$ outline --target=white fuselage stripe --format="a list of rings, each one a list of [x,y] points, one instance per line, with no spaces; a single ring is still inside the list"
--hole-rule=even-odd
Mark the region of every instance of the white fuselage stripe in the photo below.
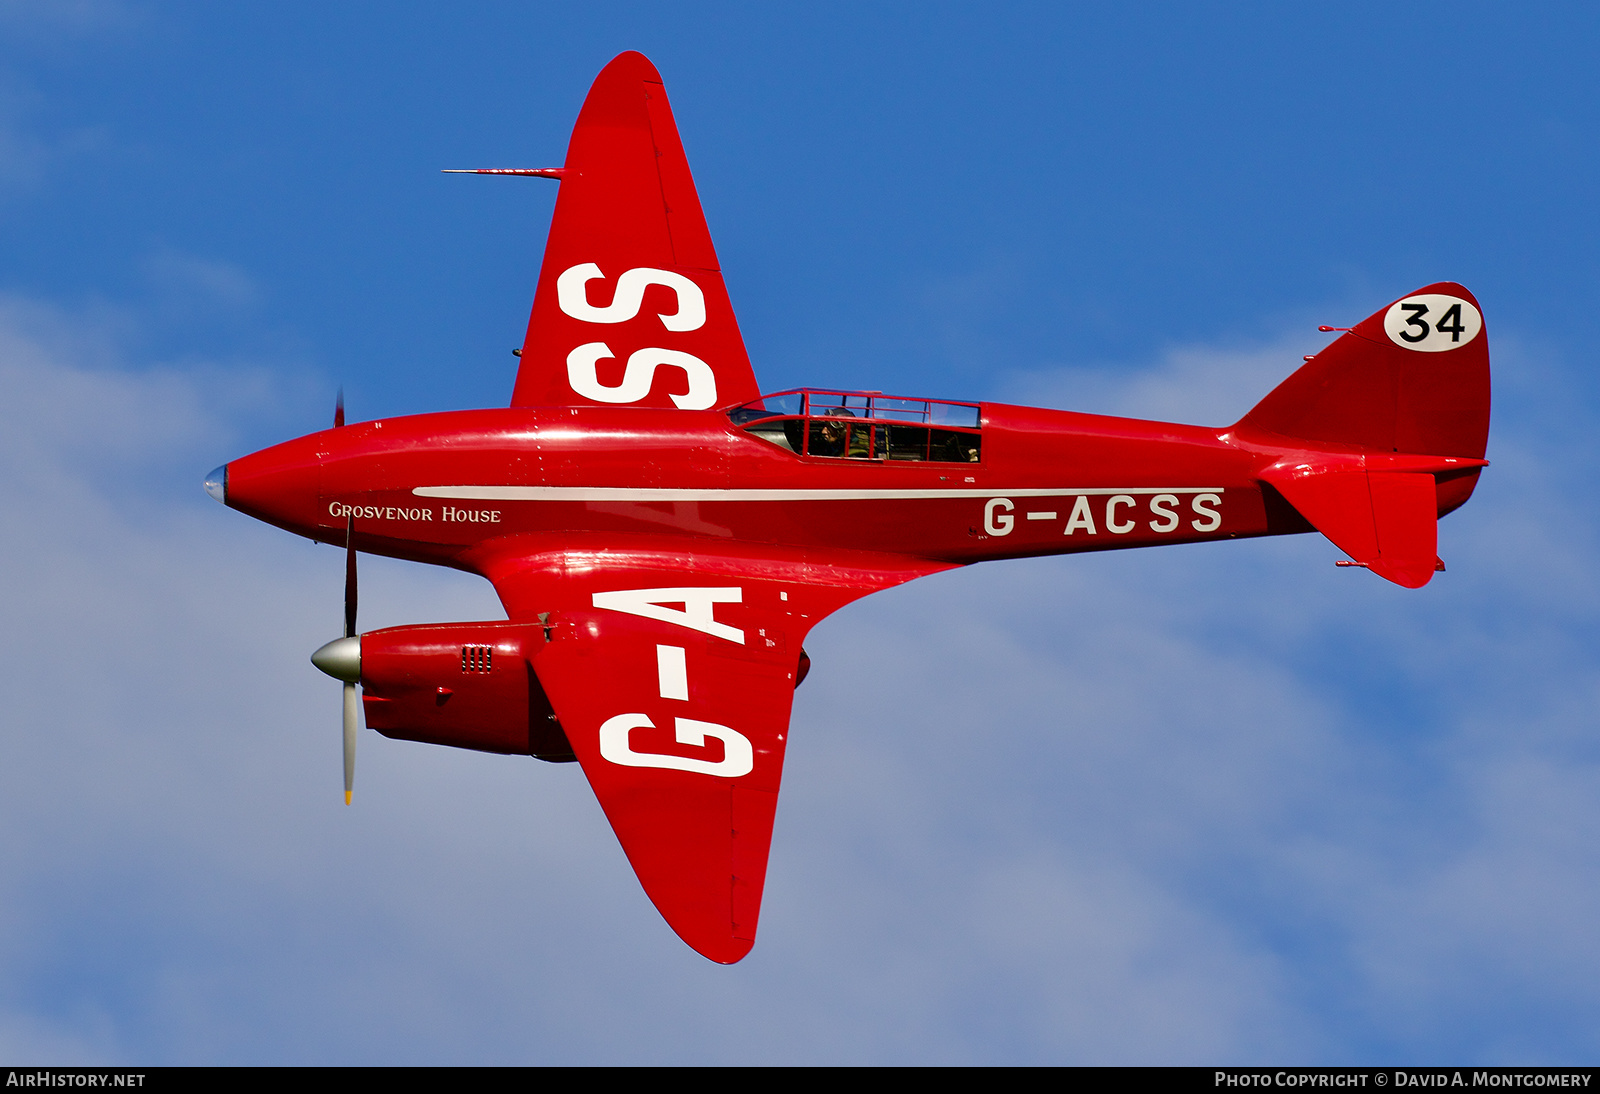
[[[1011,498],[1042,498],[1087,495],[1136,495],[1224,493],[1226,488],[1213,486],[1135,488],[899,489],[766,489],[746,488],[710,489],[560,487],[478,485],[474,486],[430,486],[413,488],[414,496],[457,500],[565,502],[740,502],[969,499],[1002,497]]]

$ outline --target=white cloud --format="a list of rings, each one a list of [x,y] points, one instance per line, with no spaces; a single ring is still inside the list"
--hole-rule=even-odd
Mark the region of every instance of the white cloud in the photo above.
[[[253,278],[233,264],[166,250],[152,255],[145,262],[146,272],[165,309],[178,314],[205,314],[220,311],[237,313],[253,309],[261,302],[263,293]]]
[[[1155,367],[1133,370],[1125,366],[1056,367],[1013,371],[1001,384],[1001,399],[1026,405],[1047,406],[1083,412],[1207,425],[1226,425],[1238,420],[1267,393],[1303,363],[1304,355],[1321,349],[1332,336],[1300,332],[1286,332],[1269,343],[1240,348],[1170,347]]]

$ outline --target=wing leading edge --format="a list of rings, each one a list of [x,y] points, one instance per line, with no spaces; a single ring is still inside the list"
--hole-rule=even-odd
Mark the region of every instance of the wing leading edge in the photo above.
[[[525,543],[476,560],[476,567],[493,581],[512,618],[542,622],[546,640],[532,662],[567,738],[645,891],[670,926],[691,947],[713,961],[732,964],[747,954],[755,938],[802,641],[816,621],[861,595],[945,567],[907,559],[865,557],[840,567],[804,559],[567,547],[549,550]]]
[[[660,75],[644,56],[631,51],[615,58],[597,77],[577,120],[569,146],[511,406],[630,405],[698,410],[741,404],[759,395]]]

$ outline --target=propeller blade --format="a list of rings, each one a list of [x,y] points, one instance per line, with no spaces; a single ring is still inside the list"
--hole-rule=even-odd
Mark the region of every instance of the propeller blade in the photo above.
[[[346,543],[347,548],[346,567],[344,636],[327,643],[311,655],[312,663],[321,671],[343,682],[343,752],[346,805],[352,801],[356,744],[360,716],[357,686],[361,671],[360,637],[356,634],[357,592],[356,552],[353,540],[353,513],[347,520]]]
[[[358,597],[356,552],[353,542],[353,513],[347,519],[347,534],[346,538],[347,548],[345,594],[344,638],[356,635],[356,622]]]
[[[343,750],[344,780],[346,804],[350,805],[352,800],[358,724],[358,708],[357,689],[355,683],[345,682],[343,689]]]
[[[337,428],[345,426],[345,415],[344,394],[342,386],[338,390],[336,400],[336,404],[334,420],[334,427]]]
[[[358,718],[358,704],[355,682],[346,681],[343,691],[343,749],[346,804],[350,804],[352,799]],[[358,596],[356,551],[353,540],[353,513],[347,516],[345,604],[344,634],[347,639],[356,636]],[[340,412],[342,418],[342,398]]]

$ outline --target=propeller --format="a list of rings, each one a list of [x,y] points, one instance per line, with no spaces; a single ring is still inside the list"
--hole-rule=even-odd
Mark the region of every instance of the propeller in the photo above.
[[[353,792],[354,768],[359,714],[356,687],[360,677],[360,638],[356,631],[357,604],[358,600],[356,554],[353,539],[353,513],[347,517],[346,544],[346,563],[343,636],[324,645],[311,655],[312,663],[321,671],[343,682],[343,752],[346,805],[351,803]]]

